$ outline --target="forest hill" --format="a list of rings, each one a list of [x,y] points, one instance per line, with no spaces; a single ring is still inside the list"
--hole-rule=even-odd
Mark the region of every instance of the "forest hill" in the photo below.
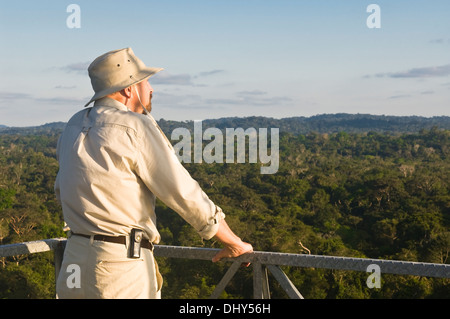
[[[203,121],[203,129],[214,127],[221,129],[226,142],[226,128],[279,127],[279,168],[276,174],[261,174],[257,164],[244,165],[192,163],[183,164],[192,177],[196,180],[211,200],[221,204],[231,228],[237,229],[256,250],[289,253],[307,253],[299,243],[308,248],[311,254],[438,263],[449,263],[450,231],[450,117],[430,119],[398,119],[375,117],[356,122],[364,116],[338,116],[334,122],[328,117],[315,118],[314,124],[306,119],[289,119],[238,118]],[[0,128],[0,243],[5,244],[64,237],[62,211],[55,198],[54,183],[58,168],[56,144],[64,123],[32,128]],[[382,274],[381,290],[367,287],[367,272],[287,267],[283,270],[306,299],[397,299],[449,298],[449,279]],[[52,252],[0,258],[0,298],[33,299],[54,298],[54,257]],[[158,260],[160,271],[166,278],[162,296],[166,299],[201,299],[210,297],[226,268],[226,264],[175,258],[162,258]],[[217,241],[201,241],[195,230],[159,199],[156,208],[162,245],[217,248]],[[225,299],[248,299],[253,297],[252,272],[244,269],[236,273],[221,297]],[[193,136],[193,122],[158,121],[168,138],[176,128],[187,127]],[[278,285],[271,285],[271,295],[274,299],[285,298],[287,293]],[[437,128],[427,128],[439,122]],[[204,145],[213,142],[205,138]],[[230,310],[222,308],[223,315]]]
[[[187,163],[191,163],[192,159],[192,145],[193,147],[193,163],[205,163],[223,163],[224,159],[224,147],[226,152],[225,163],[236,163],[242,163],[246,163],[246,135],[248,138],[248,163],[256,163],[259,155],[259,161],[263,164],[271,164],[268,166],[261,166],[260,170],[261,174],[274,174],[278,171],[279,165],[279,128],[271,128],[270,147],[270,156],[268,153],[268,139],[267,128],[259,128],[258,132],[255,128],[247,128],[244,132],[244,128],[225,128],[226,141],[224,144],[223,133],[219,128],[212,127],[208,128],[203,132],[203,126],[202,121],[198,120],[194,122],[193,144],[190,131],[186,128],[180,127],[173,130],[171,136],[172,141],[181,139],[182,140],[173,146],[178,159],[182,162]],[[202,151],[203,143],[206,140],[213,140],[206,145]],[[235,158],[235,145],[237,154]]]

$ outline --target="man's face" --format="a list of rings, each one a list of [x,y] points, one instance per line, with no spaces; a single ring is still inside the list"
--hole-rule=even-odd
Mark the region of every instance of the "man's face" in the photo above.
[[[148,80],[144,80],[136,84],[136,88],[139,92],[140,100],[141,101],[143,106],[147,109],[148,112],[151,112],[152,106],[151,102],[153,90]],[[139,106],[139,108],[141,108],[140,104]]]

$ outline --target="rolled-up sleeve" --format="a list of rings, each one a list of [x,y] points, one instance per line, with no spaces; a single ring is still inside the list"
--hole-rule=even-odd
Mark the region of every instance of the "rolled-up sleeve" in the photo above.
[[[197,231],[202,238],[211,239],[217,232],[220,220],[226,217],[221,208],[214,204],[200,186],[190,175],[180,162],[174,152],[169,142],[152,118],[146,118],[144,121],[144,126],[137,140],[137,157],[136,170],[137,174],[142,180],[152,193],[177,213]]]

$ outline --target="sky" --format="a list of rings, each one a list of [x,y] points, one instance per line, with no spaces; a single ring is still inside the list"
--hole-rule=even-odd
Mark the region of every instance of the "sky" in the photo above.
[[[450,116],[450,1],[446,0],[222,0],[167,0],[161,1],[69,0],[0,1],[0,32],[2,49],[0,53],[0,124],[10,126],[31,126],[60,121],[66,122],[94,95],[86,69],[96,57],[108,51],[129,47],[148,66],[165,68],[149,80],[154,90],[152,115],[158,120],[199,120],[226,117],[266,116],[276,118],[341,113],[387,115]],[[367,10],[370,4],[378,4],[379,11]],[[76,4],[81,11],[72,11],[70,4]]]

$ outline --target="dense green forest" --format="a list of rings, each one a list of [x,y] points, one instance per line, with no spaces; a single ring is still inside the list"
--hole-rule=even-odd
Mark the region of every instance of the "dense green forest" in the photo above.
[[[357,122],[358,116],[324,116],[307,128],[298,126],[304,119],[231,118],[204,122],[202,127],[251,127],[280,127],[280,165],[277,174],[260,174],[260,163],[183,164],[214,202],[222,207],[232,228],[245,240],[253,244],[255,250],[313,254],[402,260],[441,263],[450,263],[450,128],[446,117],[426,121],[422,118],[365,118],[368,122]],[[0,244],[4,244],[64,236],[61,209],[54,198],[53,185],[58,168],[55,157],[56,143],[64,123],[33,128],[2,128],[0,135]],[[369,289],[366,285],[367,273],[318,269],[282,267],[305,298],[450,298],[450,280],[444,279],[382,274],[381,289]],[[0,298],[54,298],[53,253],[0,258]],[[162,298],[207,298],[226,271],[229,264],[157,258],[164,280]],[[157,204],[158,226],[162,236],[161,244],[220,248],[214,240],[202,241],[191,227],[159,200]],[[238,272],[223,294],[223,298],[250,298],[252,294],[252,271],[251,267]],[[189,127],[192,123],[160,120],[160,125],[169,137],[172,130],[183,125]],[[271,292],[274,299],[287,297],[275,281],[271,282]]]

